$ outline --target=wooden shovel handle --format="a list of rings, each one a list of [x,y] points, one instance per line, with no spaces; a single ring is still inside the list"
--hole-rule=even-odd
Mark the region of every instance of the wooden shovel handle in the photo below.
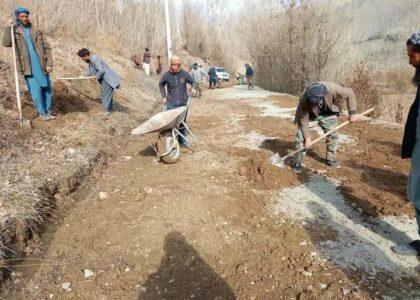
[[[57,80],[81,80],[96,79],[96,77],[66,77],[62,78],[57,78]]]
[[[311,141],[310,146],[314,145],[315,144],[329,135],[335,132],[344,127],[350,123],[351,122],[347,121],[334,128],[329,131],[316,139],[312,142]],[[290,153],[282,158],[283,161],[293,156],[302,151],[306,150],[306,148],[304,148],[302,149],[296,150]],[[374,108],[371,108],[362,113],[358,114],[356,120],[360,117],[368,114],[374,111]]]

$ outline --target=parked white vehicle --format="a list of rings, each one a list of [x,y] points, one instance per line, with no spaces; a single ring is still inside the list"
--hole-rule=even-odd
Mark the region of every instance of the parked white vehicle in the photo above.
[[[217,77],[219,80],[228,81],[230,80],[230,75],[224,68],[220,67],[215,67],[216,71]]]

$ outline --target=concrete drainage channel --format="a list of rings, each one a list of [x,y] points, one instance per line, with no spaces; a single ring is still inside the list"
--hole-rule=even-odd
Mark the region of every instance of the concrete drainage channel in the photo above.
[[[392,287],[392,282],[397,283],[401,280],[416,276],[414,268],[418,265],[417,259],[397,256],[389,249],[393,245],[406,242],[417,236],[415,220],[405,217],[398,218],[392,217],[378,218],[366,217],[361,210],[348,204],[338,189],[339,185],[329,178],[314,174],[307,183],[280,191],[274,196],[272,206],[271,213],[280,217],[285,215],[294,222],[300,222],[314,236],[313,240],[322,257],[347,270],[359,279],[359,284],[372,287],[382,281],[388,286],[386,297],[403,297],[415,298],[420,297],[420,292],[413,290],[402,291],[396,286]]]

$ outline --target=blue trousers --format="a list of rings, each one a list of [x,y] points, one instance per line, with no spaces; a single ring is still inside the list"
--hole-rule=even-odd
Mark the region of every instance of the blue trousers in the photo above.
[[[35,108],[40,116],[44,116],[51,113],[52,103],[52,91],[51,84],[49,76],[47,76],[47,80],[48,84],[47,87],[41,87],[37,80],[31,76],[27,76],[25,79],[29,92],[34,103]]]
[[[186,106],[186,104],[182,105],[173,104],[171,103],[167,103],[166,106],[167,110],[175,109],[182,106]],[[187,142],[183,137],[179,136],[178,137],[178,141],[180,145],[186,145]],[[179,130],[182,135],[186,136],[186,129],[182,124],[179,129]],[[188,113],[188,109],[185,115],[184,123],[186,123]]]
[[[102,101],[102,105],[105,112],[111,112],[113,109],[113,100],[114,88],[111,87],[104,79],[100,80],[100,94]]]

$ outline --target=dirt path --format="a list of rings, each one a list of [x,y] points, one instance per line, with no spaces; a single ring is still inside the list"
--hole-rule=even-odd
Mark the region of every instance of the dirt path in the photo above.
[[[393,243],[404,239],[406,231],[413,235],[416,226],[409,217],[389,219],[362,216],[360,194],[346,190],[346,197],[353,195],[360,201],[353,205],[348,205],[333,179],[341,178],[340,185],[344,187],[350,176],[357,178],[354,183],[370,182],[355,176],[356,168],[350,165],[341,172],[319,170],[320,164],[315,155],[309,156],[307,168],[317,170],[318,174],[308,171],[300,178],[289,169],[280,170],[265,163],[274,147],[285,151],[293,140],[293,127],[289,119],[296,101],[289,96],[234,88],[207,92],[207,97],[194,102],[190,114],[190,123],[198,138],[193,153],[183,153],[180,162],[174,165],[159,164],[148,146],[150,138],[133,137],[120,147],[120,151],[101,174],[97,174],[70,199],[64,218],[44,235],[42,260],[24,262],[42,266],[24,267],[12,274],[12,279],[2,296],[9,299],[304,299],[319,299],[393,297],[414,297],[420,293],[420,286],[412,268],[416,261],[395,257],[386,249]],[[354,138],[342,136],[345,147],[350,148]],[[390,191],[377,190],[382,198]],[[391,165],[398,159],[395,155],[387,164]],[[391,191],[390,200],[400,195]]]

